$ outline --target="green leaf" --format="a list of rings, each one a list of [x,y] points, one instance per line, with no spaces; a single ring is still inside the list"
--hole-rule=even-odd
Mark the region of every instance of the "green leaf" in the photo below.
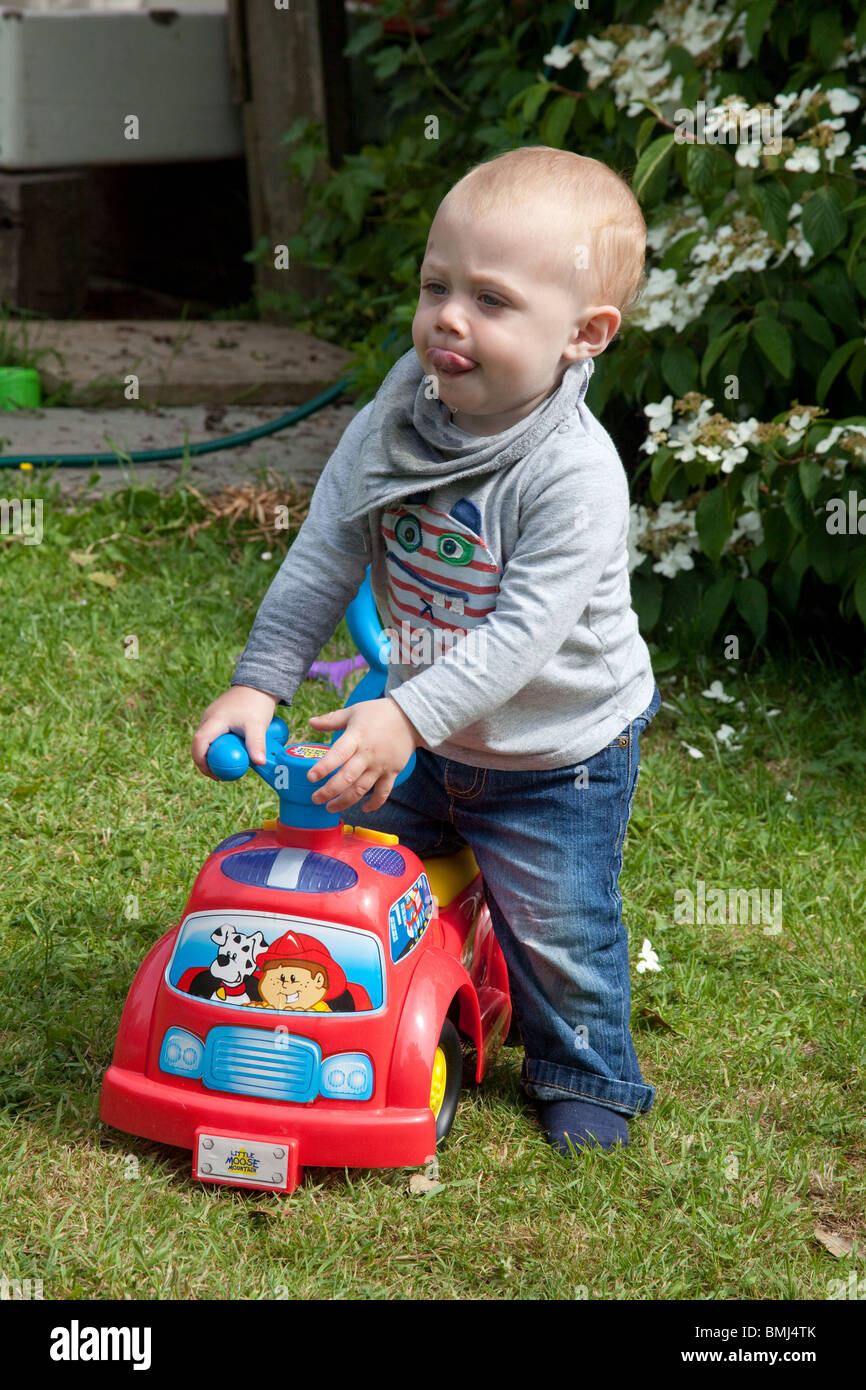
[[[563,95],[556,98],[545,110],[539,128],[539,137],[542,143],[554,148],[561,148],[566,133],[574,115],[577,101],[574,97]]]
[[[793,373],[794,363],[789,332],[776,320],[766,317],[756,317],[752,323],[752,334],[764,355],[785,380],[789,379]]]
[[[826,531],[826,516],[823,522],[813,528],[804,539],[808,562],[825,584],[836,585],[842,582],[849,567],[850,552],[848,546],[848,538]]]
[[[781,307],[783,313],[801,323],[807,335],[829,353],[833,353],[835,346],[835,338],[828,322],[813,306],[802,300],[783,300]]]
[[[648,115],[642,122],[639,128],[635,145],[635,154],[638,159],[645,145],[657,123],[657,118],[653,115]]]
[[[648,633],[655,627],[661,611],[663,595],[662,583],[658,576],[653,574],[648,563],[645,563],[631,574],[630,580],[632,604],[637,615],[641,631]]]
[[[863,377],[866,372],[866,347],[861,346],[849,363],[846,374],[857,397],[861,398]]]
[[[710,145],[690,144],[687,148],[687,166],[686,179],[690,192],[698,199],[706,198],[712,193],[716,184],[716,172],[720,161],[716,148]]]
[[[657,504],[663,499],[667,491],[671,478],[678,470],[680,466],[679,461],[670,449],[663,446],[657,450],[652,459],[650,493],[652,500]]]
[[[660,269],[666,269],[672,268],[678,272],[689,259],[691,251],[704,234],[698,229],[693,232],[689,232],[677,237],[665,251],[660,262]]]
[[[640,157],[632,178],[632,189],[639,201],[649,203],[661,197],[666,185],[666,170],[674,149],[674,134],[665,134],[652,142]]]
[[[377,80],[385,80],[394,76],[400,67],[405,55],[406,50],[399,44],[394,44],[381,49],[369,63]]]
[[[816,386],[816,400],[819,405],[823,405],[825,398],[835,378],[855,352],[861,345],[862,339],[858,337],[850,340],[838,348],[832,355],[820,375]]]
[[[734,600],[738,610],[749,626],[758,641],[762,638],[766,629],[768,614],[768,598],[765,585],[753,576],[739,580],[734,591]]]
[[[785,512],[797,532],[802,534],[809,530],[813,519],[813,515],[801,487],[798,472],[792,471],[789,475],[782,499]]]
[[[359,28],[343,50],[345,56],[356,56],[361,53],[383,33],[383,25],[381,21],[376,20]]]
[[[766,30],[769,18],[775,6],[776,0],[757,0],[748,7],[745,29],[745,39],[754,58],[759,56],[762,37]]]
[[[520,95],[523,99],[522,114],[523,120],[530,123],[534,120],[541,105],[545,98],[551,90],[551,84],[547,82],[542,82],[531,85]]]
[[[834,189],[828,186],[821,186],[804,202],[801,222],[804,237],[812,248],[816,259],[821,259],[837,246],[845,237],[847,226],[845,215],[838,195]]]
[[[730,536],[733,529],[726,487],[718,485],[703,496],[696,510],[695,521],[697,531],[703,551],[716,565],[720,558],[723,546]]]
[[[816,496],[823,477],[823,465],[815,459],[803,458],[799,464],[799,478],[802,491],[805,498],[810,501]]]
[[[821,67],[830,69],[844,41],[844,30],[836,13],[829,9],[822,9],[814,16],[810,24],[809,35],[810,46]]]
[[[786,241],[789,222],[788,214],[792,202],[790,193],[785,185],[773,178],[753,185],[751,193],[752,202],[756,205],[760,222],[763,228],[772,239],[784,247]]]
[[[681,342],[674,342],[662,354],[660,365],[663,378],[676,397],[682,397],[697,387],[699,372],[699,362],[694,352],[688,345]]]
[[[782,562],[773,572],[771,580],[771,587],[782,608],[792,615],[796,612],[802,581],[802,574],[787,562]]]
[[[744,324],[738,323],[710,342],[704,354],[701,364],[701,383],[706,385],[710,370],[718,359],[737,335],[743,333]]]
[[[702,595],[698,615],[698,621],[707,638],[714,635],[729,605],[736,581],[735,575],[729,571],[715,579]]]

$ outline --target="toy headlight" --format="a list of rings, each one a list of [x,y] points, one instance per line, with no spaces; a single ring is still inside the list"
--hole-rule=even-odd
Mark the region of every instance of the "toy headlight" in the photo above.
[[[332,1056],[323,1061],[321,1070],[320,1093],[325,1098],[353,1099],[363,1101],[371,1098],[373,1091],[373,1067],[369,1057],[361,1053],[346,1053]]]
[[[204,1045],[195,1035],[181,1028],[171,1028],[166,1032],[162,1045],[159,1060],[159,1068],[166,1073],[196,1078],[201,1075],[203,1065]]]

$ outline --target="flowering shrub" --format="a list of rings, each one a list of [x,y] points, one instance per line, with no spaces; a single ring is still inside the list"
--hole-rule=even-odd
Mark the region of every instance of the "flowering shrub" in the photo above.
[[[417,6],[385,0],[374,19],[359,13],[347,52],[363,60],[390,100],[380,118],[384,137],[311,184],[303,233],[289,244],[296,257],[330,270],[334,293],[305,322],[317,331],[354,340],[362,380],[371,395],[397,353],[407,350],[427,229],[440,198],[471,164],[521,144],[548,144],[592,155],[630,178],[648,221],[648,257],[644,284],[613,345],[596,360],[587,403],[611,428],[631,475],[634,499],[630,540],[633,598],[645,631],[661,639],[669,631],[691,646],[711,640],[729,615],[739,614],[760,641],[772,617],[799,622],[805,586],[819,610],[866,623],[866,415],[859,413],[866,365],[866,130],[863,125],[866,11],[851,3],[824,10],[802,0],[668,0],[662,4],[594,1],[586,6],[463,0],[448,18],[421,20]],[[326,155],[319,128],[302,120],[286,136],[292,168],[309,180]],[[405,20],[405,38],[383,30],[383,20],[400,15]],[[381,343],[396,323],[405,333],[386,356]],[[287,297],[296,322],[303,306]]]

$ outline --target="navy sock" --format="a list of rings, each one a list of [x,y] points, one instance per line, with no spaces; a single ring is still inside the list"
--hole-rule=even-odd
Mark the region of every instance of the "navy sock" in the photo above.
[[[549,1101],[536,1100],[535,1105],[548,1141],[563,1155],[570,1156],[572,1152],[566,1137],[570,1138],[575,1150],[579,1152],[588,1147],[613,1148],[619,1140],[624,1147],[630,1142],[625,1116],[602,1105],[573,1100]]]

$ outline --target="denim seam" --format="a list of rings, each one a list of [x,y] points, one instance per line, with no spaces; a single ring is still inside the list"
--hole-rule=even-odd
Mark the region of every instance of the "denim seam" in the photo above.
[[[453,797],[463,800],[475,799],[483,793],[486,783],[488,769],[478,767],[474,768],[475,776],[472,786],[464,792],[452,786],[449,779],[448,763],[446,763],[444,775],[444,787],[452,801],[452,820],[453,818]],[[478,775],[479,771],[481,775],[480,785],[478,781]]]

